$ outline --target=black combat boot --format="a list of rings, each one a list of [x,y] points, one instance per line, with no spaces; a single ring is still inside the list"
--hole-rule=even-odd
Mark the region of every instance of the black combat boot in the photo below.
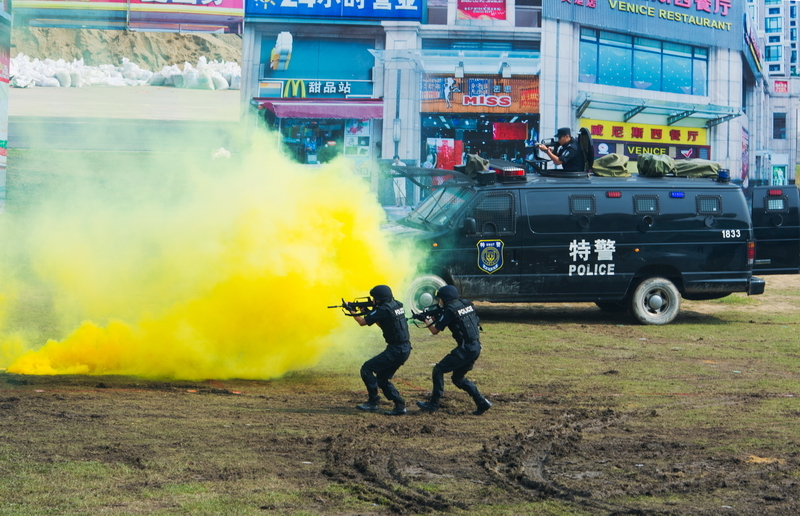
[[[481,415],[491,408],[493,404],[485,398],[482,398],[482,400],[476,403],[477,409],[471,414],[476,415]]]
[[[423,402],[419,401],[415,404],[423,411],[432,413],[437,412],[439,408],[438,403],[430,402]]]
[[[403,415],[407,414],[406,406],[404,402],[395,402],[395,406],[392,410],[383,412],[385,415],[396,416]]]
[[[362,411],[369,412],[378,412],[380,409],[379,404],[379,400],[371,398],[368,402],[356,406],[357,409]]]

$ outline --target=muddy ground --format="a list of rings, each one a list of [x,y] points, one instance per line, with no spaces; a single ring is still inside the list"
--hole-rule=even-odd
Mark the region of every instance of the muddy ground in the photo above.
[[[733,446],[729,453],[715,444],[743,439],[735,425],[671,425],[671,415],[684,408],[751,412],[773,397],[792,394],[764,392],[631,398],[608,392],[580,392],[580,382],[543,384],[515,370],[524,387],[517,393],[486,392],[495,406],[481,417],[472,416],[473,402],[449,384],[441,411],[434,415],[411,410],[404,418],[360,413],[352,407],[365,399],[354,369],[349,377],[338,372],[302,371],[271,381],[161,381],[119,377],[33,377],[0,373],[0,438],[7,462],[0,470],[12,474],[15,464],[101,463],[121,476],[104,487],[113,493],[83,513],[68,504],[71,491],[48,499],[52,513],[157,514],[192,513],[173,499],[152,494],[171,484],[195,482],[208,491],[238,499],[236,514],[422,514],[426,513],[752,515],[800,513],[797,442],[786,443],[786,448],[746,456]],[[594,334],[615,334],[635,328],[626,315],[610,316],[589,305],[539,307],[531,332],[558,326]],[[411,403],[425,399],[428,391],[428,369],[416,367],[396,383]],[[520,318],[520,306],[493,305],[482,309],[485,324],[512,324]],[[705,320],[711,326],[720,305],[694,303],[685,308],[682,324]],[[4,491],[20,515],[34,513],[35,498],[23,485]],[[791,296],[774,295],[770,311],[792,310]],[[423,363],[447,350],[449,343],[421,352]],[[471,375],[481,386],[481,363]],[[761,305],[744,308],[754,313],[768,309]]]

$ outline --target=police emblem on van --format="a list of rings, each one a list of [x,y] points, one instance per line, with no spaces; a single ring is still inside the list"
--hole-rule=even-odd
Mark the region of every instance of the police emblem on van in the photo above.
[[[490,275],[500,269],[503,265],[503,250],[504,244],[502,240],[481,240],[477,242],[478,254],[478,267]]]

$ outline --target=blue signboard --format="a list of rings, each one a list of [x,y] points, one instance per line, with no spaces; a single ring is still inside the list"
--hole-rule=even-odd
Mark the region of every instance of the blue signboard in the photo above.
[[[646,37],[706,46],[711,44],[736,50],[742,50],[742,23],[744,11],[744,0],[546,0],[542,5],[542,17],[574,22],[587,26],[611,31],[617,30]]]
[[[246,16],[273,16],[347,18],[391,19],[420,20],[422,11],[422,0],[246,0],[245,9]]]

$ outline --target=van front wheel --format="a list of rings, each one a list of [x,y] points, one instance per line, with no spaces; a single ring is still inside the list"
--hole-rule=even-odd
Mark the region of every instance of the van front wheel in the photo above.
[[[630,312],[640,323],[651,325],[663,325],[672,322],[678,314],[680,307],[680,293],[673,283],[669,279],[654,277],[643,280],[637,287],[632,294]]]
[[[443,279],[435,275],[426,275],[418,278],[413,281],[407,290],[404,301],[404,306],[407,311],[419,312],[436,303],[434,295],[439,289],[447,284]]]

